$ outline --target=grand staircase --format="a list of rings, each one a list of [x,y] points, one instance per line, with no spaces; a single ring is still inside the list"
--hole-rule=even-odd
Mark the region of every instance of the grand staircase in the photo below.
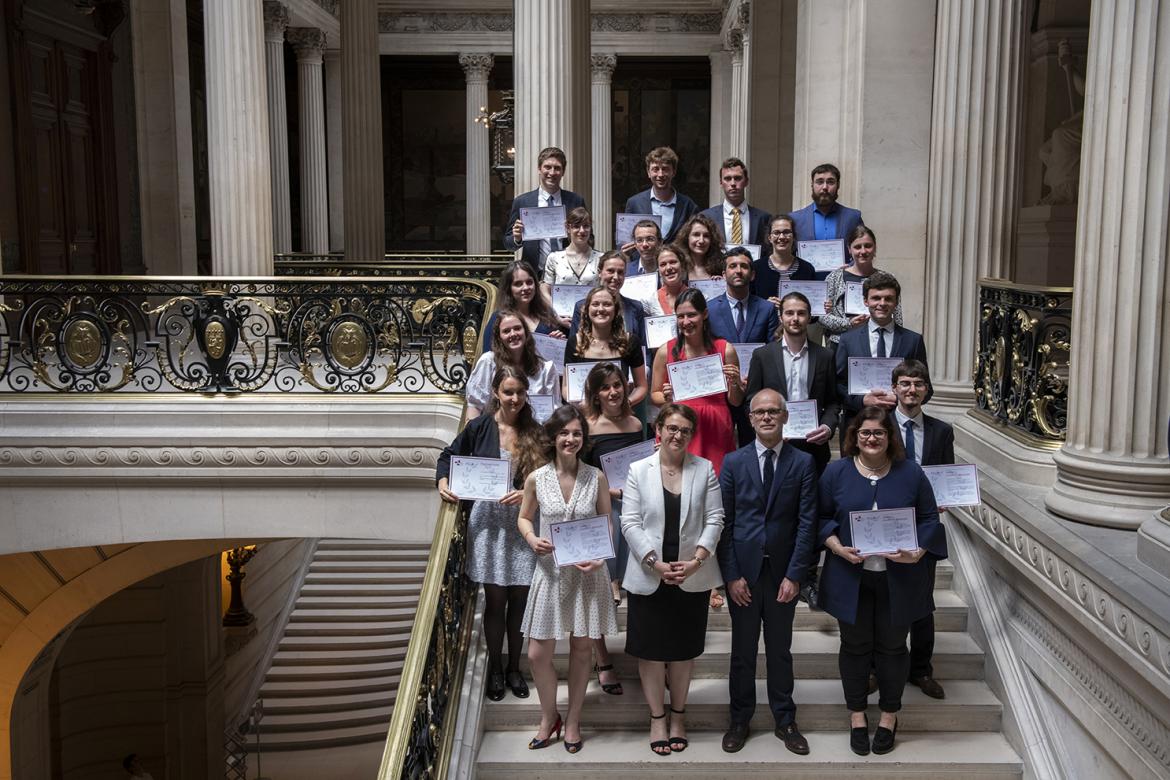
[[[260,692],[266,713],[260,727],[262,751],[307,750],[385,741],[430,547],[373,540],[321,540],[319,544],[277,651]]]
[[[592,679],[584,706],[582,734],[586,744],[578,755],[569,755],[559,743],[539,751],[526,749],[540,720],[535,688],[527,701],[508,696],[499,703],[486,702],[483,713],[485,731],[478,756],[477,776],[483,780],[557,777],[582,780],[607,772],[610,777],[695,776],[744,780],[781,777],[826,780],[865,778],[956,778],[982,780],[1023,777],[1023,763],[1001,733],[1002,705],[984,681],[984,654],[967,632],[968,608],[952,589],[953,567],[944,561],[937,571],[935,675],[946,688],[946,700],[929,699],[914,686],[906,686],[895,751],[883,756],[856,757],[848,748],[848,723],[838,673],[839,640],[835,620],[800,603],[795,617],[793,651],[799,724],[810,745],[810,756],[791,755],[774,735],[764,683],[763,644],[757,670],[757,707],[751,737],[742,752],[726,754],[719,747],[727,722],[730,621],[726,608],[711,612],[705,653],[698,660],[686,710],[690,746],[685,752],[667,757],[656,756],[648,748],[648,711],[637,680],[636,660],[623,654],[625,633],[609,638],[609,647],[625,689],[624,696],[607,696]],[[566,709],[567,642],[560,642],[556,664],[562,679],[558,705],[563,715]],[[876,693],[870,697],[870,725],[877,726]],[[625,605],[618,612],[624,631]]]

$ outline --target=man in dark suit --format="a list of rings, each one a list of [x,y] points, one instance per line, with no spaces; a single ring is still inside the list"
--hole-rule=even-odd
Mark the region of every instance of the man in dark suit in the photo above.
[[[662,217],[662,229],[663,243],[672,243],[680,227],[698,211],[698,206],[692,199],[674,189],[673,184],[679,161],[677,154],[669,147],[663,146],[651,150],[646,157],[647,174],[652,186],[647,190],[630,197],[625,204],[625,213],[634,214],[654,215]],[[628,255],[635,249],[632,244],[621,247]]]
[[[617,296],[621,302],[624,326],[627,332],[636,337],[641,345],[645,345],[644,311],[641,302],[622,296],[620,291],[626,277],[627,267],[626,257],[620,251],[612,250],[601,256],[599,264],[598,286],[604,286]],[[580,300],[575,306],[567,343],[575,343],[585,300]]]
[[[867,322],[843,334],[840,339],[836,355],[838,394],[843,400],[844,408],[840,429],[844,431],[855,414],[864,406],[876,405],[891,411],[896,405],[896,398],[887,388],[874,388],[867,394],[848,395],[848,366],[850,357],[898,357],[912,359],[927,363],[926,350],[923,338],[920,334],[896,324],[894,320],[894,311],[900,299],[900,285],[895,277],[887,272],[876,271],[863,282],[864,301],[869,314]],[[925,401],[929,401],[931,393],[928,385]]]
[[[846,239],[853,229],[863,223],[861,211],[838,204],[838,192],[841,174],[835,165],[824,163],[814,168],[811,174],[812,184],[812,203],[792,214],[797,238],[802,241]],[[842,263],[850,262],[846,251],[841,258]],[[821,273],[818,278],[823,278],[825,274]]]
[[[722,244],[734,246],[749,243],[761,246],[761,254],[765,253],[763,247],[768,246],[768,234],[772,219],[771,214],[746,204],[746,189],[749,183],[747,167],[742,160],[732,157],[724,160],[720,168],[720,184],[725,196],[723,202],[702,211],[719,227]]]
[[[809,752],[808,744],[796,725],[791,647],[797,593],[813,559],[817,507],[815,466],[810,455],[783,444],[782,433],[788,415],[783,397],[772,389],[763,389],[752,398],[750,415],[757,439],[725,456],[719,480],[725,514],[723,532],[716,552],[727,589],[732,627],[732,643],[729,680],[730,725],[721,743],[725,752],[738,752],[747,740],[755,707],[755,674],[761,623],[764,631],[768,701],[776,725],[775,733],[790,751],[803,755]]]
[[[892,372],[893,391],[897,399],[897,405],[892,414],[894,424],[902,434],[907,458],[915,460],[922,466],[950,465],[955,463],[953,427],[946,422],[924,414],[922,410],[930,383],[926,365],[916,360],[906,360]],[[910,650],[911,660],[909,680],[927,695],[937,699],[945,699],[945,691],[933,676],[932,659],[934,644],[934,618],[932,613],[912,623],[910,631]],[[935,578],[935,567],[933,559],[930,563],[930,585],[933,590]]]
[[[563,206],[566,215],[576,207],[586,207],[584,198],[570,191],[561,189],[560,185],[567,163],[565,152],[556,147],[547,147],[541,151],[538,157],[538,171],[540,184],[537,189],[520,194],[514,198],[507,224],[503,234],[504,247],[511,252],[523,247],[522,258],[537,270],[537,279],[542,278],[547,254],[563,249],[566,245],[565,238],[522,241],[523,224],[520,218],[520,208],[530,208]]]
[[[748,402],[758,392],[766,388],[776,390],[789,400],[816,400],[821,426],[804,439],[789,439],[787,443],[813,456],[819,477],[832,458],[828,443],[837,427],[840,406],[837,393],[836,368],[830,350],[808,341],[807,332],[811,317],[810,301],[802,294],[794,291],[781,299],[780,322],[783,330],[781,338],[755,351],[752,356],[747,381],[746,398]]]

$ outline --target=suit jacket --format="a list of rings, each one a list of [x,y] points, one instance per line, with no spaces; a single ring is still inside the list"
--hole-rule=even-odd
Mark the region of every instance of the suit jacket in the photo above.
[[[768,235],[772,219],[772,215],[749,204],[748,211],[749,225],[745,227],[745,243],[761,245],[761,254],[764,254],[764,247],[769,246]],[[726,244],[730,241],[724,234],[723,202],[702,211],[702,213],[712,219],[719,230],[722,242]]]
[[[862,408],[863,395],[848,395],[848,358],[853,357],[871,357],[869,324],[867,323],[850,330],[841,335],[836,355],[836,366],[839,397],[844,400],[844,405],[849,412],[856,413]],[[911,358],[927,364],[926,350],[923,337],[918,333],[898,325],[894,325],[894,332],[891,344],[887,345],[887,353],[889,357]],[[933,393],[928,387],[927,402]]]
[[[737,336],[730,301],[725,293],[712,299],[708,304],[708,317],[713,335],[733,343],[770,343],[778,326],[778,317],[775,306],[769,302],[753,295],[749,295],[745,303],[745,321],[742,338]]]
[[[814,213],[816,209],[816,204],[810,202],[806,207],[791,213],[797,238],[802,241],[815,240],[815,228]],[[845,239],[854,228],[863,223],[861,211],[838,204],[837,219],[837,234],[834,238]]]
[[[743,576],[749,584],[758,581],[767,554],[768,564],[777,580],[786,577],[799,583],[807,578],[816,547],[816,470],[812,456],[787,445],[782,447],[776,462],[775,476],[770,495],[764,496],[763,481],[754,441],[728,454],[724,459],[719,480],[724,510],[724,527],[717,552],[724,581],[728,583]]]
[[[514,198],[509,216],[503,232],[503,244],[507,250],[514,251],[522,246],[513,240],[512,227],[519,218],[519,208],[539,208],[539,188],[520,194]],[[540,241],[524,241],[522,256],[537,272],[538,281],[543,275],[543,266],[539,261]],[[560,199],[566,215],[576,207],[586,207],[584,198],[563,188],[560,192]],[[567,239],[552,239],[552,251],[559,251],[567,245]]]
[[[663,243],[665,244],[673,242],[681,226],[698,211],[698,206],[693,200],[676,189],[675,215],[669,231],[663,235]],[[648,189],[629,198],[626,202],[624,212],[635,214],[652,214],[651,199],[652,189]]]
[[[438,458],[435,479],[436,486],[441,478],[450,478],[450,462],[452,455],[494,458],[500,458],[500,448],[499,429],[493,415],[485,414],[470,421],[449,445],[443,449]],[[513,489],[523,488],[523,480],[519,474],[514,474]],[[467,510],[473,502],[464,500],[461,505]]]
[[[951,425],[934,417],[923,414],[923,450],[921,460],[921,466],[953,465],[956,461],[954,451],[954,431]]]
[[[815,344],[808,343],[808,398],[817,400],[821,424],[827,425],[832,433],[837,429],[840,405],[837,390],[836,370],[830,350]],[[788,399],[787,375],[784,369],[783,352],[786,348],[781,339],[755,350],[750,363],[744,405],[750,404],[751,398],[762,389],[769,388],[777,391]]]
[[[818,545],[823,545],[830,536],[836,535],[844,546],[852,546],[849,512],[870,510],[876,502],[879,509],[915,507],[918,544],[927,554],[915,564],[886,563],[892,623],[898,626],[906,626],[934,611],[933,590],[930,574],[933,562],[948,557],[945,531],[939,520],[936,501],[930,484],[919,465],[909,460],[894,462],[889,473],[874,486],[869,479],[858,473],[851,457],[832,462],[822,475],[819,485],[818,510],[819,518]],[[830,552],[826,557],[821,576],[819,598],[821,607],[844,623],[856,622],[858,597],[863,567],[862,563],[853,564]]]
[[[661,559],[665,519],[659,453],[631,464],[624,489],[621,522],[622,532],[629,546],[629,557],[623,586],[631,593],[650,596],[662,582],[657,574],[641,564],[648,552],[655,551]],[[702,546],[713,555],[689,578],[680,587],[687,592],[702,592],[720,586],[723,582],[715,555],[723,526],[724,511],[717,479],[711,461],[688,453],[683,464],[680,521],[679,560],[688,561],[693,557],[696,547]]]

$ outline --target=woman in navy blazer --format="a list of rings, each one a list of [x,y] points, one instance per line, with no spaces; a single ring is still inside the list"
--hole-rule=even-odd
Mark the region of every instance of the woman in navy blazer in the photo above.
[[[905,457],[902,441],[884,409],[870,405],[857,414],[846,433],[842,459],[829,464],[819,484],[819,541],[828,551],[820,582],[820,606],[839,620],[841,643],[839,666],[846,703],[851,713],[851,749],[860,756],[870,752],[866,704],[869,671],[876,668],[881,719],[873,737],[872,752],[886,753],[893,749],[901,698],[910,668],[906,642],[910,624],[934,610],[929,561],[947,557],[947,545],[931,486],[919,465]],[[889,554],[861,556],[852,541],[850,512],[914,507],[918,548]]]

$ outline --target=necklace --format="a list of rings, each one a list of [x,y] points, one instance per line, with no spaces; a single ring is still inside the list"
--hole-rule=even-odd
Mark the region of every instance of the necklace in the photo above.
[[[876,486],[878,481],[889,466],[891,462],[887,461],[875,469],[868,466],[858,457],[856,462],[860,468],[867,472],[871,486]]]
[[[673,467],[668,466],[664,461],[661,464],[662,469],[671,477],[678,475],[678,467]]]

